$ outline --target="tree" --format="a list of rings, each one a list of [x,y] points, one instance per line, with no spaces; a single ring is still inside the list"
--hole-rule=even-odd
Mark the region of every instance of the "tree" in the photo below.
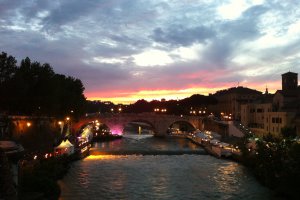
[[[15,58],[11,56],[8,56],[7,53],[3,52],[0,55],[0,83],[1,85],[6,82],[10,80],[14,75],[16,71],[16,64],[17,62]]]
[[[284,126],[286,127],[281,128],[281,135],[285,138],[292,138],[296,137],[297,133],[296,135],[296,131],[295,128],[291,127],[290,127]]]
[[[56,74],[48,63],[42,64],[38,62],[33,62],[27,57],[20,62],[20,68],[16,66],[17,61],[11,56],[7,56],[7,54],[3,52],[0,56],[0,93],[1,91],[0,100],[0,109],[5,110],[12,114],[38,115],[59,116],[70,114],[70,110],[74,110],[74,115],[78,116],[84,113],[84,111],[86,100],[83,93],[84,91],[84,86],[80,80],[72,77],[67,77],[64,75]]]
[[[13,91],[14,93],[12,86],[12,80],[17,70],[16,65],[17,62],[15,58],[11,56],[8,56],[7,53],[3,52],[0,55],[0,111],[7,111],[9,108],[9,102],[13,99],[12,96]]]

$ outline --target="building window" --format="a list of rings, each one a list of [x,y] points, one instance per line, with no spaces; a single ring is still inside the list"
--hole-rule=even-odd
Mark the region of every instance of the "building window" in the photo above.
[[[257,113],[261,113],[265,111],[262,109],[257,109]]]
[[[276,117],[277,118],[272,118],[272,123],[276,123],[277,124],[282,123],[282,118]]]

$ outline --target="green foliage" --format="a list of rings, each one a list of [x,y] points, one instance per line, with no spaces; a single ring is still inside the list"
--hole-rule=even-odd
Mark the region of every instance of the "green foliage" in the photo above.
[[[0,90],[1,94],[0,103],[0,110],[5,111],[11,114],[39,115],[58,116],[62,116],[70,112],[70,110],[74,110],[74,115],[79,116],[84,113],[84,111],[86,100],[83,94],[84,88],[81,81],[72,77],[68,77],[55,73],[50,65],[46,63],[41,65],[39,62],[32,62],[28,57],[22,60],[19,67],[16,65],[17,61],[11,56],[7,56],[7,54],[3,52],[0,56]]]
[[[260,140],[256,142],[256,149],[250,152],[245,148],[242,155],[244,163],[252,169],[254,173],[262,183],[271,188],[275,190],[277,194],[281,195],[286,198],[290,198],[292,199],[297,197],[298,187],[300,183],[300,145],[292,140],[280,139],[269,135],[265,137],[264,136],[264,140]]]

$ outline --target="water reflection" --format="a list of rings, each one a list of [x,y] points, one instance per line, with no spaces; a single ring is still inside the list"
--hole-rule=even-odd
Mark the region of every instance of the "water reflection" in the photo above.
[[[206,152],[200,147],[190,142],[183,138],[171,138],[159,139],[152,136],[150,137],[145,137],[137,135],[134,135],[135,138],[125,138],[113,141],[107,142],[95,143],[91,150],[91,155],[108,154],[134,154],[153,155],[160,154],[158,155],[165,154],[184,154],[189,153],[189,154],[193,153],[198,154],[206,154]],[[140,139],[134,139],[138,137]]]
[[[233,162],[219,159],[206,155],[149,155],[145,156],[139,155],[100,155],[98,156],[90,156],[83,160],[73,163],[72,167],[63,180],[59,181],[62,191],[60,199],[66,200],[71,199],[139,199],[243,199],[269,199],[270,191],[259,184],[243,166]],[[185,140],[181,140],[170,142],[169,145],[162,141],[158,140],[154,142],[149,138],[142,142],[147,145],[151,145],[144,147],[151,149],[155,148],[173,150],[185,148],[194,146]],[[135,141],[121,141],[119,145],[126,145],[119,147],[113,147],[120,149],[129,148]],[[98,144],[98,148],[103,148],[102,144]],[[137,145],[140,147],[132,147],[140,149],[144,146]]]

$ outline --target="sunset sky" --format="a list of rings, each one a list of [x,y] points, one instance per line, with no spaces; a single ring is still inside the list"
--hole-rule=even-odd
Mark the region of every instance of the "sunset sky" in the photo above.
[[[273,92],[281,88],[281,74],[288,71],[299,73],[300,65],[300,0],[248,0],[244,1],[240,0],[219,1],[211,0],[67,0],[0,0],[0,50],[14,56],[19,61],[27,56],[33,60],[50,63],[56,73],[60,73],[81,79],[85,87],[85,96],[92,100],[109,100],[115,103],[130,103],[142,98],[147,100],[164,98],[169,99],[181,99],[194,94],[204,94],[213,93],[218,90],[239,85],[264,91],[266,86]]]

